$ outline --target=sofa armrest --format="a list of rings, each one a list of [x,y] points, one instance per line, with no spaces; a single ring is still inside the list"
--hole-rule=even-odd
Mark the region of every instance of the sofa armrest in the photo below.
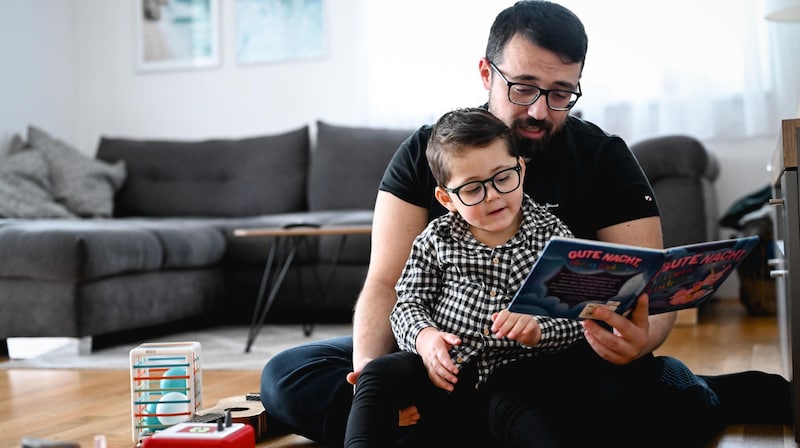
[[[717,239],[719,234],[717,196],[715,182],[719,175],[719,163],[716,156],[707,150],[701,142],[692,137],[680,135],[672,135],[648,139],[631,145],[631,149],[648,178],[654,190],[660,208],[665,247]]]

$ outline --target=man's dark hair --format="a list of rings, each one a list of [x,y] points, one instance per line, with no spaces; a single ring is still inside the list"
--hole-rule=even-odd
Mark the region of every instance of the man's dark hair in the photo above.
[[[504,48],[513,36],[518,33],[522,34],[527,40],[536,45],[559,55],[565,64],[580,63],[582,68],[584,63],[588,45],[588,39],[583,25],[579,18],[570,10],[558,4],[542,0],[522,0],[504,10],[497,16],[491,28],[486,49],[486,57],[491,61],[497,63],[502,62]]]
[[[463,108],[451,111],[443,115],[434,125],[426,150],[426,156],[433,175],[439,185],[444,186],[451,176],[449,160],[455,157],[459,157],[469,150],[477,148],[485,148],[498,139],[503,140],[510,155],[517,157],[514,137],[509,127],[505,125],[502,121],[486,110],[481,108]]]

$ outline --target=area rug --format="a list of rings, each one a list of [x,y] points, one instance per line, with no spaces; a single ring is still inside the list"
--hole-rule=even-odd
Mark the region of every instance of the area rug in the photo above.
[[[78,350],[78,340],[53,350],[28,359],[14,359],[0,363],[0,369],[20,368],[85,369],[130,369],[130,351],[143,342],[173,342],[196,341],[200,343],[202,368],[206,370],[261,370],[267,360],[282,350],[307,342],[352,334],[352,326],[348,324],[316,324],[310,336],[305,336],[299,323],[284,325],[264,325],[248,353],[244,352],[248,331],[248,326],[219,327],[167,335],[160,337],[93,351],[90,355],[79,355]]]

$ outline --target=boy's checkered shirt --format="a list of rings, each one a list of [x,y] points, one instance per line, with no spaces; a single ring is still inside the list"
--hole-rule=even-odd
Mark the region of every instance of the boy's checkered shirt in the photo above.
[[[512,340],[496,338],[491,331],[491,315],[508,307],[513,296],[522,283],[549,239],[554,236],[572,237],[572,233],[560,219],[535,202],[526,194],[523,201],[523,219],[519,230],[513,238],[501,246],[491,248],[478,241],[469,230],[469,225],[458,213],[450,213],[432,221],[415,240],[409,257],[396,288],[398,300],[390,316],[393,331],[401,349],[416,353],[416,338],[421,330],[430,326],[461,337],[462,344],[451,349],[452,361],[460,367],[468,363],[475,363],[478,370],[478,384],[484,383],[493,369],[497,366],[544,351],[551,352],[567,348],[583,337],[583,329],[579,322],[574,320],[537,316],[542,334],[540,343],[533,347],[524,346]]]

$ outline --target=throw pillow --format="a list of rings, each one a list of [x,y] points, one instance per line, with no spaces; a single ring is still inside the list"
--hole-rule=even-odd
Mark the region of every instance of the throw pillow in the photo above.
[[[0,148],[0,157],[4,157],[11,154],[17,153],[25,148],[25,143],[19,134],[14,134],[7,147]]]
[[[50,185],[47,165],[41,152],[31,149],[11,154],[0,159],[0,216],[7,218],[72,218],[77,217],[59,203],[55,202],[50,192]]]
[[[72,212],[82,217],[111,217],[113,213],[113,203],[114,195],[122,185],[126,176],[126,169],[123,161],[112,164],[88,157],[62,141],[54,138],[40,129],[29,125],[28,132],[28,144],[32,147],[41,150],[47,162],[54,198]]]
[[[12,138],[9,148],[9,154],[13,154],[21,151],[26,148],[26,144],[22,138],[19,134],[15,134]]]

